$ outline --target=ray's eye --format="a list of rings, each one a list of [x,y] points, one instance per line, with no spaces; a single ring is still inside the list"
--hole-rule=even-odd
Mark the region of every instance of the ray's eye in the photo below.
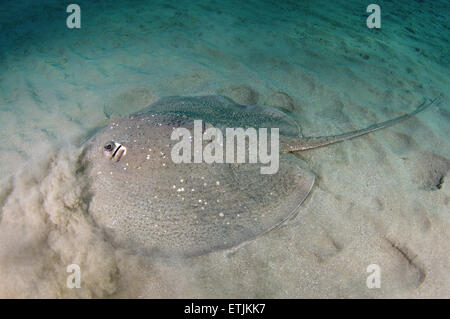
[[[107,151],[111,151],[113,150],[115,146],[114,142],[108,142],[108,143],[104,145],[104,149]]]
[[[112,160],[113,158],[117,163],[126,153],[126,147],[125,147],[121,144],[117,143],[113,141],[110,141],[103,145],[104,150],[103,155]]]

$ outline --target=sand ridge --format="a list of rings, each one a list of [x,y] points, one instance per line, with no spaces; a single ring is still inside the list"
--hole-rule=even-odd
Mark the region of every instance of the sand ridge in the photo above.
[[[151,7],[124,1],[123,5],[100,2],[90,7],[87,1],[78,3],[86,10],[82,32],[72,32],[61,25],[59,1],[27,7],[21,1],[10,1],[0,13],[2,47],[0,69],[0,134],[5,142],[0,145],[0,172],[2,179],[0,190],[0,297],[219,297],[401,297],[449,298],[450,294],[448,271],[450,267],[450,185],[449,180],[450,138],[448,29],[442,12],[448,11],[448,3],[441,1],[402,4],[382,1],[383,25],[380,31],[365,28],[365,7],[359,1],[313,2],[284,4],[270,3],[265,7],[257,1],[212,2],[207,5],[190,1],[175,6],[161,0]],[[89,133],[108,122],[106,116],[129,114],[166,95],[224,94],[244,104],[270,104],[292,110],[305,135],[333,135],[360,128],[411,111],[426,98],[440,97],[440,103],[414,118],[391,128],[361,138],[300,154],[317,175],[317,184],[298,216],[279,229],[231,254],[220,252],[186,260],[160,260],[136,255],[112,245],[88,215],[88,183],[80,172],[78,145]],[[66,265],[79,262],[82,272],[82,289],[73,290],[66,288]],[[377,263],[382,269],[381,289],[366,288],[367,265]]]

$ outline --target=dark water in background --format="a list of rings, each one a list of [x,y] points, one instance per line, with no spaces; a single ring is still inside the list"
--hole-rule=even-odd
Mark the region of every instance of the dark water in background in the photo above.
[[[68,29],[65,24],[67,3],[60,1],[3,1],[0,7],[0,163],[0,176],[14,174],[22,164],[31,162],[56,144],[76,144],[92,130],[106,123],[105,115],[125,115],[138,110],[164,96],[179,95],[224,94],[243,104],[263,104],[289,107],[307,135],[321,135],[337,133],[365,126],[409,111],[423,99],[441,96],[441,100],[434,111],[421,115],[420,122],[404,129],[399,135],[410,136],[417,128],[422,133],[412,142],[406,138],[384,142],[400,157],[399,146],[416,150],[433,152],[448,159],[450,155],[450,113],[448,109],[450,86],[450,5],[448,1],[377,1],[381,8],[381,30],[368,29],[366,25],[366,1],[259,1],[77,1],[81,8],[81,29]],[[291,277],[273,277],[266,273],[268,279],[253,296],[280,296],[271,287],[284,287]],[[104,296],[117,292],[119,288],[107,280],[99,279],[86,296]],[[3,295],[19,297],[38,272],[33,267],[32,276],[22,274],[23,284]],[[203,282],[219,296],[230,295],[240,290],[233,286],[219,287]],[[98,248],[98,256],[107,256],[102,268],[115,269],[108,250]],[[64,296],[64,292],[56,292],[49,288],[46,293],[30,290],[31,295]],[[190,296],[191,289],[187,293],[163,290],[166,296]],[[68,244],[61,244],[57,256],[65,256]],[[54,256],[45,254],[39,265],[46,265]],[[284,296],[298,296],[292,286]],[[3,273],[2,282],[6,282],[15,276]],[[195,290],[197,296],[209,295],[207,291]],[[148,295],[157,296],[161,291],[155,288]],[[9,190],[3,187],[0,199]],[[321,173],[322,166],[316,165],[315,170]],[[218,265],[221,261],[213,260],[210,265]],[[389,161],[380,154],[378,160]],[[88,247],[90,242],[87,238],[83,243]],[[349,178],[346,184],[357,183]],[[366,164],[376,167],[376,161]],[[140,281],[133,277],[130,282]]]
[[[82,11],[82,29],[73,31],[65,27],[65,3],[58,1],[8,1],[3,3],[1,11],[1,36],[2,106],[11,105],[11,92],[22,89],[33,97],[31,101],[44,108],[44,99],[35,91],[42,90],[41,95],[56,95],[73,100],[88,91],[103,97],[126,87],[149,87],[160,96],[171,94],[193,94],[205,91],[216,91],[226,84],[247,84],[262,90],[282,90],[289,94],[308,97],[316,93],[314,86],[323,85],[356,99],[362,95],[374,100],[386,91],[398,92],[408,90],[421,92],[427,88],[439,90],[439,84],[446,84],[449,67],[449,4],[445,1],[381,1],[382,13],[382,30],[367,29],[365,3],[360,1],[338,1],[331,4],[327,1],[179,1],[175,2],[159,1],[78,1]],[[298,78],[305,72],[314,79]],[[7,79],[13,71],[16,76],[12,82]]]

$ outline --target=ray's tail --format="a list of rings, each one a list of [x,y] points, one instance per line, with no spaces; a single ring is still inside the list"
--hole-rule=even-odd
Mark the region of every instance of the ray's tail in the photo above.
[[[294,139],[286,142],[282,147],[282,152],[291,152],[302,151],[325,146],[336,143],[370,133],[371,132],[388,127],[410,118],[415,115],[431,106],[439,98],[435,98],[429,102],[426,100],[420,105],[412,112],[403,115],[383,122],[377,123],[365,128],[341,134],[332,136],[311,137],[307,137],[300,139]]]

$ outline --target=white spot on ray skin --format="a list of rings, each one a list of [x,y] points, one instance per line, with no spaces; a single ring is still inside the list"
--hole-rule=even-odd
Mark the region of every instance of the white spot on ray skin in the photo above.
[[[236,227],[237,232],[243,230],[242,238],[247,236],[246,230],[256,224],[253,220],[256,214],[259,220],[266,221],[261,215],[261,210],[252,211],[254,203],[264,205],[264,201],[249,201],[250,211],[243,209],[243,219],[235,214],[244,207],[233,197],[236,192],[238,200],[245,200],[246,190],[233,188],[233,180],[229,175],[235,172],[219,165],[214,165],[202,167],[196,166],[191,171],[189,167],[174,164],[170,160],[167,133],[170,134],[173,123],[183,124],[184,119],[178,118],[179,114],[172,114],[179,121],[164,122],[167,114],[163,114],[162,128],[158,127],[159,115],[155,114],[152,122],[151,114],[146,114],[133,121],[123,121],[112,133],[108,127],[103,131],[106,137],[101,140],[117,140],[129,147],[128,157],[119,164],[113,163],[114,168],[100,166],[104,163],[93,162],[94,168],[92,175],[104,169],[116,169],[117,176],[109,176],[107,170],[102,178],[96,178],[97,184],[97,204],[95,214],[101,218],[107,217],[110,226],[112,219],[119,217],[114,232],[118,243],[126,243],[131,235],[131,246],[136,248],[154,246],[169,254],[176,253],[197,254],[197,248],[202,253],[225,242],[234,242],[240,238],[226,238],[235,234],[228,225],[243,224],[244,228]],[[258,175],[253,176],[253,170],[244,170],[237,177],[237,184],[262,180]],[[269,190],[256,195],[267,196],[272,188],[261,182],[261,187],[255,190]],[[221,228],[226,230],[223,238],[217,238],[215,230]],[[198,235],[205,239],[190,242],[189,240]],[[134,218],[129,220],[124,217],[124,212]],[[151,205],[149,200],[151,196],[155,198]],[[112,192],[103,191],[111,186]],[[154,228],[155,222],[160,223],[158,228]],[[266,227],[263,222],[256,227]],[[250,235],[260,231],[255,228]],[[180,185],[170,184],[177,180]],[[147,215],[142,213],[148,213],[151,217],[147,221]],[[137,121],[142,129],[137,130]],[[207,189],[216,184],[216,189]],[[179,232],[184,236],[177,238]],[[126,132],[124,125],[130,128]],[[161,236],[167,230],[167,235]],[[198,217],[193,219],[196,212]],[[273,201],[274,196],[268,198]],[[181,242],[175,242],[181,238]],[[140,169],[139,173],[134,171]],[[105,210],[106,205],[109,209]]]

